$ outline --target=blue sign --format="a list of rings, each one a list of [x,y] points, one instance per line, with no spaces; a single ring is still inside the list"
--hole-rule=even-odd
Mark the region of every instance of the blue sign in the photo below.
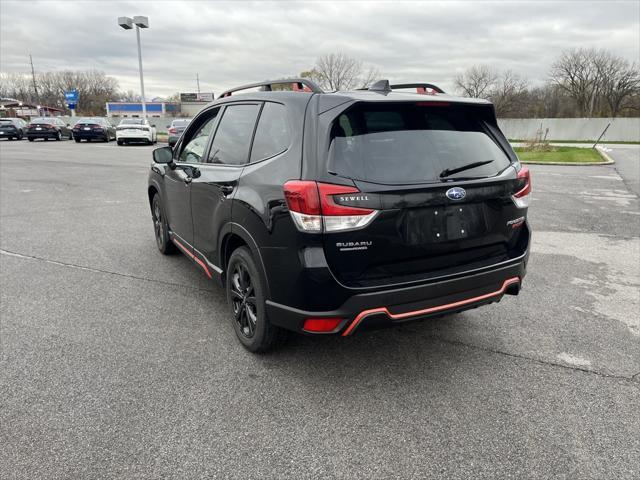
[[[77,90],[71,90],[66,92],[65,93],[65,98],[69,104],[73,104],[77,103],[79,96],[79,95]]]
[[[72,110],[76,109],[77,105],[76,103],[67,103],[67,109],[68,107],[71,111]]]

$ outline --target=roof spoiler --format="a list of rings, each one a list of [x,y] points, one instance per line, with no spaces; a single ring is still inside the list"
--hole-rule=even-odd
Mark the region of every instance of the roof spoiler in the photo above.
[[[222,93],[218,98],[222,98],[230,96],[234,93],[239,91],[256,88],[260,87],[261,91],[272,91],[274,85],[291,85],[294,91],[302,91],[316,93],[325,93],[316,83],[308,79],[302,78],[290,78],[288,79],[284,79],[267,81],[244,85],[230,89]]]

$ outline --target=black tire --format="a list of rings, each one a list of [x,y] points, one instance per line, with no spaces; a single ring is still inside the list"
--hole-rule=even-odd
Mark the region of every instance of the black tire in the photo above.
[[[169,231],[164,213],[164,209],[159,195],[155,194],[152,200],[152,217],[154,225],[154,233],[157,246],[160,252],[165,255],[169,255],[177,252],[177,248],[172,242],[169,237],[168,231]]]
[[[28,137],[28,141],[31,142],[35,141],[34,140],[34,138],[30,137]]]
[[[62,139],[62,133],[59,131],[58,131],[55,138],[56,141],[61,141]]]
[[[81,139],[77,138],[74,139],[76,143],[80,143],[81,141]]]
[[[282,344],[286,338],[286,332],[270,323],[266,314],[264,290],[262,277],[259,272],[250,250],[246,247],[240,247],[233,252],[228,263],[226,282],[227,298],[231,311],[234,330],[238,339],[245,348],[254,353],[262,353],[273,349]]]
[[[117,140],[117,144],[118,146],[122,146],[123,145],[123,141],[121,140]]]

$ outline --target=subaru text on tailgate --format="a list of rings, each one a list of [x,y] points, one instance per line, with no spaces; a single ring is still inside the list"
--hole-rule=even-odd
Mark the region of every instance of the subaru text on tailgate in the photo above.
[[[498,126],[493,105],[487,101],[449,96],[433,84],[390,85],[385,79],[364,90],[326,93],[307,79],[261,82],[227,91],[193,118],[175,146],[155,149],[148,190],[157,245],[163,254],[181,250],[210,277],[226,288],[231,317],[239,341],[252,352],[266,351],[280,343],[286,331],[347,336],[363,330],[456,312],[499,301],[506,294],[518,294],[525,276],[531,231],[527,219],[531,188],[530,172],[519,161]],[[271,90],[277,84],[289,90]]]

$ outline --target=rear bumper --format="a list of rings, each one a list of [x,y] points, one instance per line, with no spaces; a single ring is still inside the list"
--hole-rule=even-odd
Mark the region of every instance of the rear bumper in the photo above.
[[[0,138],[13,138],[22,136],[22,134],[18,131],[5,131],[1,133],[0,134]]]
[[[432,283],[353,295],[336,310],[319,312],[302,310],[267,301],[267,313],[271,322],[275,325],[302,333],[315,333],[305,331],[303,327],[306,319],[313,318],[342,318],[341,322],[335,330],[326,333],[347,336],[366,329],[379,328],[415,320],[457,312],[500,301],[505,294],[518,294],[526,271],[527,254],[518,261],[493,269]]]
[[[153,137],[152,132],[147,132],[142,131],[135,133],[126,133],[116,132],[116,139],[119,140],[144,141],[151,141]]]
[[[99,139],[103,139],[108,138],[108,132],[99,131],[95,132],[85,131],[79,130],[81,131],[73,131],[73,135],[74,139],[84,139],[88,140]]]
[[[26,134],[27,138],[35,138],[33,139],[42,138],[56,138],[59,132],[55,131],[50,131],[52,132],[38,132],[30,133],[30,132]]]

